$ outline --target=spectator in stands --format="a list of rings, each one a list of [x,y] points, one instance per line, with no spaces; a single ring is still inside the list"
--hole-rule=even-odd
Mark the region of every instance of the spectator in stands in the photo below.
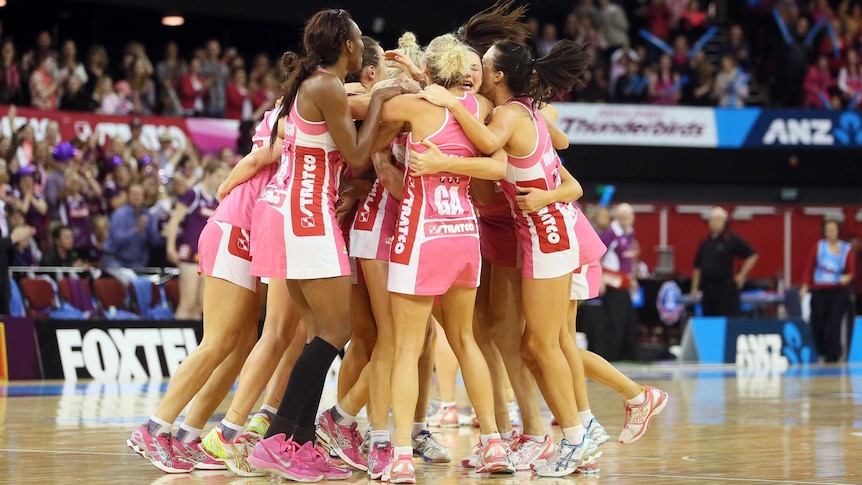
[[[741,25],[734,24],[730,27],[728,39],[722,46],[719,51],[720,56],[728,55],[732,55],[737,61],[739,65],[746,69],[751,65],[750,50]]]
[[[52,156],[45,165],[44,170],[46,174],[42,188],[44,196],[48,206],[48,216],[50,220],[59,220],[59,209],[62,202],[63,191],[65,184],[65,171],[67,167],[67,162],[77,155],[77,150],[68,142],[62,143],[52,151]]]
[[[853,294],[855,305],[855,316],[862,316],[862,244],[860,244],[860,238],[858,234],[854,234],[850,239],[851,247],[854,254],[855,266],[853,288]]]
[[[690,42],[694,42],[706,31],[707,23],[706,14],[700,9],[700,0],[690,0],[688,4],[688,8],[683,12],[680,18],[679,25],[682,33],[687,37]]]
[[[586,17],[594,25],[600,25],[602,20],[600,10],[596,8],[594,0],[579,0],[577,6],[574,10],[574,13],[580,18]]]
[[[10,39],[2,42],[2,48],[0,48],[0,104],[23,104],[22,72],[15,56],[16,54],[14,45]]]
[[[14,244],[12,249],[11,266],[36,266],[42,256],[36,235],[34,234],[29,237]],[[23,213],[17,208],[13,207],[10,212],[9,219],[9,225],[13,230],[18,227],[28,227]]]
[[[830,100],[832,96],[832,92],[836,89],[837,83],[829,67],[829,61],[825,55],[818,56],[816,64],[809,67],[805,80],[804,86],[806,95],[805,98],[804,106],[810,108],[827,109],[831,108]]]
[[[737,316],[741,314],[739,291],[743,288],[748,274],[754,266],[758,258],[757,253],[741,237],[730,231],[727,211],[720,207],[714,207],[710,212],[708,220],[709,235],[699,246],[694,263],[691,288],[691,296],[694,301],[700,300],[704,316]],[[738,272],[734,275],[734,261],[737,257],[744,260]],[[702,299],[699,295],[699,290],[703,292]]]
[[[53,148],[62,142],[62,134],[61,134],[59,122],[55,120],[49,120],[46,125],[43,139],[48,145],[49,150],[53,150]]]
[[[255,56],[251,71],[249,73],[249,86],[251,90],[258,90],[263,83],[264,76],[272,69],[270,57],[264,53],[260,53]]]
[[[117,92],[116,92],[112,78],[108,76],[102,76],[99,81],[93,94],[93,99],[97,106],[96,113],[107,115],[125,115],[129,113],[131,109],[131,103]]]
[[[283,94],[279,82],[274,71],[270,70],[264,75],[262,83],[260,87],[254,94],[252,101],[255,112],[261,112],[273,108],[276,100]]]
[[[19,168],[30,164],[33,160],[35,145],[35,132],[32,125],[27,123],[18,128],[14,138],[13,156],[9,163],[9,173],[16,174]],[[13,106],[9,108],[8,116],[11,120],[17,117],[17,109]]]
[[[48,205],[44,198],[36,190],[35,178],[37,174],[36,165],[32,164],[21,168],[18,172],[18,190],[14,193],[15,201],[14,207],[18,209],[24,217],[26,224],[36,229],[35,238],[40,241],[44,240],[47,231],[48,219]]]
[[[206,53],[201,65],[201,76],[209,81],[209,93],[206,104],[206,114],[211,117],[221,118],[225,116],[226,102],[226,90],[228,78],[228,70],[226,65],[222,63],[220,58],[221,50],[220,43],[216,40],[212,39],[207,42],[206,47]]]
[[[553,23],[546,23],[542,28],[542,34],[540,39],[537,43],[537,49],[539,56],[545,56],[558,41],[557,28]]]
[[[104,183],[103,196],[107,202],[109,213],[128,203],[128,189],[131,185],[133,181],[132,173],[131,169],[121,156],[115,156],[111,173],[106,178]]]
[[[858,53],[854,50],[848,50],[847,55],[846,62],[839,72],[838,77],[837,84],[843,98],[847,105],[848,109],[856,109],[862,102],[862,68],[860,68],[859,57]]]
[[[626,73],[617,79],[614,93],[616,101],[620,103],[636,104],[640,104],[646,99],[649,80],[640,73],[640,66],[638,62],[628,57],[624,57],[626,64]]]
[[[131,147],[137,143],[141,143],[141,137],[143,133],[143,120],[136,116],[131,119],[129,123],[130,135],[129,139],[125,142],[127,147]]]
[[[203,280],[198,273],[198,257],[197,248],[199,236],[207,221],[218,205],[216,194],[217,189],[227,176],[227,167],[222,161],[214,161],[207,164],[201,181],[185,193],[178,202],[165,230],[168,260],[179,268],[181,298],[176,313],[177,319],[198,319],[202,317]],[[179,236],[180,226],[184,228]]]
[[[845,316],[850,307],[850,289],[854,279],[856,267],[855,254],[850,243],[840,240],[841,224],[835,220],[825,220],[821,231],[824,238],[816,242],[810,253],[806,266],[800,293],[801,298],[811,289],[810,320],[814,341],[819,355],[827,363],[838,362],[844,351],[841,341],[842,328]]]
[[[857,2],[852,4],[849,15],[846,11],[849,2],[842,2],[840,7],[841,13],[841,17],[844,23],[845,37],[845,42],[849,47],[858,46],[859,42],[862,37],[862,4]]]
[[[665,0],[652,0],[650,5],[646,12],[647,24],[647,30],[660,39],[667,41],[670,37],[670,20],[671,12],[667,5]]]
[[[695,56],[690,66],[691,72],[689,82],[682,86],[681,104],[689,106],[710,106],[714,105],[712,96],[713,90],[714,69],[711,63],[706,60],[704,52],[700,51]]]
[[[109,60],[105,47],[99,44],[95,44],[88,50],[86,70],[87,75],[87,79],[85,87],[86,92],[95,93],[102,78],[106,76],[110,79],[110,73],[108,70]],[[101,98],[96,102],[101,103]]]
[[[743,107],[748,96],[748,76],[742,69],[737,66],[736,61],[732,56],[727,55],[721,58],[721,70],[715,78],[713,94],[718,101],[718,106],[725,107]]]
[[[681,96],[680,87],[680,77],[678,73],[673,71],[671,55],[664,54],[660,57],[658,67],[650,72],[649,77],[648,95],[650,104],[665,105],[677,105]]]
[[[26,225],[12,226],[6,216],[5,203],[5,194],[0,193],[0,275],[8,275],[11,261],[12,263],[14,247],[22,242],[31,239],[35,233],[35,229]],[[0,278],[0,315],[9,315],[10,286],[8,276]]]
[[[91,94],[83,90],[84,85],[80,78],[76,75],[72,75],[66,79],[64,92],[60,99],[59,109],[66,111],[81,112],[92,112],[95,108],[95,103]]]
[[[689,62],[689,55],[690,47],[688,39],[683,35],[677,35],[674,39],[673,47],[672,64],[673,70],[683,75],[688,74]]]
[[[232,71],[229,84],[227,85],[225,117],[229,119],[242,120],[251,119],[253,111],[252,106],[251,96],[247,86],[247,75],[244,69],[240,68]]]
[[[97,215],[92,218],[91,225],[91,250],[87,258],[87,260],[93,264],[100,264],[101,262],[104,251],[104,246],[107,240],[109,231],[108,226],[108,218],[104,215]]]
[[[528,17],[525,22],[530,35],[526,42],[527,46],[530,47],[531,54],[533,58],[539,57],[537,50],[537,48],[540,37],[539,31],[540,27],[539,20],[534,17]],[[566,35],[572,35],[568,31]],[[574,40],[574,38],[570,38],[570,40]],[[567,19],[567,26],[568,24],[568,17]]]
[[[170,40],[165,47],[165,58],[156,65],[156,79],[160,85],[165,86],[167,82],[175,89],[179,87],[180,80],[183,74],[187,71],[187,67],[185,63],[179,56],[179,49],[176,42]]]
[[[74,247],[74,238],[73,231],[69,226],[62,225],[54,228],[51,233],[52,239],[51,247],[43,256],[41,260],[41,266],[60,267],[88,267],[89,265],[80,255]]]
[[[151,248],[164,245],[164,240],[156,227],[156,219],[150,215],[143,205],[144,197],[144,189],[140,184],[134,183],[129,187],[128,203],[114,211],[110,218],[108,237],[104,245],[103,264],[107,272],[122,282],[125,287],[137,276],[132,269],[146,267],[148,263]]]
[[[95,214],[91,213],[92,202],[99,203],[98,195],[87,189],[82,176],[73,169],[68,169],[65,175],[65,195],[60,210],[60,219],[62,223],[72,229],[74,242],[73,246],[79,254],[88,254],[90,249],[90,217]]]
[[[629,22],[626,13],[621,7],[611,0],[599,0],[600,10],[600,22],[598,23],[600,31],[606,42],[606,52],[611,53],[618,49],[629,45]]]
[[[625,202],[616,206],[613,220],[608,228],[598,233],[608,250],[602,259],[603,281],[606,286],[603,302],[608,321],[613,330],[616,351],[605,358],[632,360],[638,358],[635,343],[635,331],[637,320],[632,301],[630,292],[636,291],[638,284],[634,273],[640,253],[639,245],[634,236],[634,213],[632,207]]]
[[[132,108],[132,113],[143,115],[149,115],[154,112],[156,105],[156,92],[155,85],[148,71],[148,61],[144,58],[136,58],[133,62],[128,81],[131,94]]]
[[[36,45],[33,51],[33,59],[39,59],[46,56],[51,57],[56,61],[58,57],[57,53],[53,48],[53,39],[49,31],[45,30],[38,32],[36,39]]]
[[[31,75],[29,84],[30,88],[31,106],[34,108],[44,110],[53,110],[57,108],[57,100],[60,84],[56,80],[54,76],[55,66],[55,61],[53,57],[46,55],[38,59],[37,69]]]
[[[77,58],[77,48],[76,43],[70,39],[64,42],[61,50],[61,54],[57,64],[56,80],[63,85],[67,79],[73,75],[77,75],[81,79],[84,84],[88,81],[88,76],[84,67]]]
[[[835,34],[835,43],[831,35],[822,35],[821,40],[820,49],[819,53],[830,56],[830,67],[836,71],[844,65],[849,50],[854,50],[853,44],[848,44],[844,35],[844,25],[840,19],[835,18],[831,20],[832,27]],[[834,53],[837,48],[839,55],[836,57]]]
[[[597,58],[596,49],[593,45],[588,45],[587,50],[595,61],[590,69],[586,70],[582,77],[582,82],[574,86],[573,93],[578,101],[587,102],[606,102],[609,96],[609,92],[607,68],[606,64],[602,58]]]
[[[189,71],[181,77],[179,96],[184,113],[188,116],[198,116],[203,115],[205,110],[204,97],[209,90],[213,82],[213,78],[205,79],[201,73],[201,59],[193,58],[189,65]]]

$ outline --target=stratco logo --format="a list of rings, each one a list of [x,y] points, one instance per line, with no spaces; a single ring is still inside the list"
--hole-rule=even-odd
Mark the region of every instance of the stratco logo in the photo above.
[[[112,329],[105,330],[94,328],[83,332],[79,329],[56,329],[56,335],[63,374],[66,379],[75,379],[78,375],[78,369],[84,369],[95,380],[120,380],[147,379],[173,376],[182,361],[197,347],[198,343],[194,330],[190,328],[150,328]]]

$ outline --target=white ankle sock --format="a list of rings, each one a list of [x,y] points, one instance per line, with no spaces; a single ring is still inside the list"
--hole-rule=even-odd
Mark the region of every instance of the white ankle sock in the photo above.
[[[194,441],[199,438],[202,433],[202,429],[192,427],[183,422],[179,427],[176,437],[181,443],[190,443]]]
[[[147,424],[149,433],[154,437],[165,434],[170,434],[172,426],[172,424],[160,419],[153,415],[149,419]]]
[[[236,442],[237,438],[242,434],[244,430],[244,426],[240,424],[236,424],[223,419],[218,426],[222,433],[222,437],[229,442]]]
[[[351,426],[356,421],[356,417],[350,414],[345,411],[336,403],[334,409],[337,413],[339,418],[336,423],[343,426]]]
[[[376,443],[386,442],[390,442],[390,435],[388,430],[371,430],[369,434],[369,443],[372,450]]]
[[[423,430],[427,429],[427,421],[422,421],[424,422],[415,422],[413,423],[412,432],[412,437],[415,437],[420,434]]]
[[[400,446],[394,448],[394,452],[393,455],[396,460],[400,458],[402,454],[412,457],[413,453],[413,449],[412,446]]]
[[[524,435],[528,440],[534,441],[538,443],[544,443],[548,437],[547,435],[537,436],[539,435]]]
[[[562,429],[565,439],[572,445],[576,445],[580,444],[583,440],[586,430],[583,424],[578,425],[573,427],[567,428]]]
[[[579,412],[579,416],[582,423],[587,428],[594,417],[593,413],[592,413],[591,409],[587,409],[587,410]]]
[[[501,435],[498,433],[492,433],[490,434],[484,435],[480,435],[480,444],[483,446],[487,446],[489,440],[494,439],[501,439]]]
[[[510,430],[509,432],[504,433],[500,433],[501,438],[508,441],[511,441],[513,437],[515,432],[514,430]]]
[[[632,406],[638,406],[642,404],[646,401],[646,389],[643,390],[645,391],[643,391],[633,398],[631,399],[627,399],[628,404]]]
[[[267,415],[270,419],[277,414],[277,409],[271,406],[265,404],[260,407],[259,413],[262,413]]]

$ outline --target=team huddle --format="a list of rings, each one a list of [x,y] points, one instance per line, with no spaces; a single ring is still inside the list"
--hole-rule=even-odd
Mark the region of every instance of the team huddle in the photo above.
[[[587,377],[618,391],[624,399],[625,423],[619,439],[624,445],[638,441],[669,400],[665,392],[633,382],[598,355],[576,348],[574,324],[577,302],[598,296],[601,276],[599,261],[606,249],[575,201],[583,194],[579,183],[562,165],[556,150],[568,148],[568,136],[555,127],[556,112],[547,102],[572,88],[590,62],[582,44],[562,40],[543,58],[533,59],[524,42],[529,34],[511,0],[477,14],[453,34],[440,35],[421,50],[412,34],[403,35],[396,50],[386,51],[362,33],[345,10],[321,10],[305,24],[303,58],[286,52],[282,60],[288,74],[281,105],[265,115],[254,137],[256,148],[232,170],[218,190],[220,202],[197,241],[200,271],[204,276],[204,340],[178,369],[159,408],[126,444],[166,473],[225,468],[245,477],[271,473],[295,481],[344,480],[360,469],[376,480],[415,484],[414,456],[426,462],[449,463],[452,456],[429,432],[426,411],[434,366],[433,344],[438,323],[457,358],[481,434],[474,453],[459,464],[483,474],[531,471],[548,478],[596,471],[608,434],[589,409]],[[329,368],[349,340],[338,378],[338,403],[317,414]],[[224,420],[201,439],[202,430],[239,376],[239,384]],[[563,432],[561,442],[554,443],[541,420],[538,388]],[[520,431],[512,428],[504,386],[510,382],[520,410]],[[268,284],[263,334],[258,338],[259,281]],[[369,424],[364,436],[357,428],[356,417],[366,406]],[[174,436],[171,426],[188,403],[192,406]],[[264,405],[245,423],[264,389]],[[390,408],[395,432],[390,433]]]

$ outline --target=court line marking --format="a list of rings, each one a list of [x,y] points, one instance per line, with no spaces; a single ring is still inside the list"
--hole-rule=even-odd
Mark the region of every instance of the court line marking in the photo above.
[[[129,453],[105,452],[83,451],[48,450],[22,449],[10,449],[0,448],[0,452],[29,453],[61,454],[84,455],[99,455],[122,456],[134,456]]]
[[[658,474],[646,474],[642,473],[636,474],[616,474],[615,472],[614,477],[649,477],[660,478],[683,479],[705,480],[716,481],[739,482],[777,483],[808,485],[857,485],[859,484],[847,483],[801,481],[789,480],[765,479],[749,478],[742,478],[699,476],[674,475]]]

